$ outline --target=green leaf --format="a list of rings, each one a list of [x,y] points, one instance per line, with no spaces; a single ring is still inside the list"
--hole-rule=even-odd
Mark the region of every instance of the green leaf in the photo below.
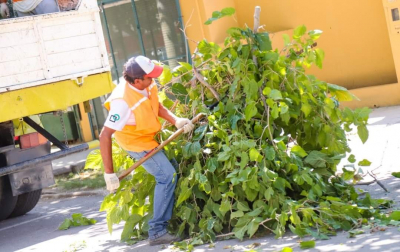
[[[321,30],[312,30],[308,32],[308,34],[311,38],[311,39],[315,41],[316,40],[321,36],[322,32]]]
[[[282,95],[280,91],[276,89],[272,89],[269,95],[269,99],[270,98],[274,100],[277,100],[282,99]]]
[[[279,117],[279,108],[277,104],[275,103],[272,108],[271,112],[271,116],[274,120],[275,119]]]
[[[238,202],[237,206],[239,210],[246,212],[246,211],[250,211],[250,209],[247,202]]]
[[[264,196],[268,202],[270,200],[272,195],[274,194],[274,190],[270,187],[265,191]]]
[[[121,239],[122,241],[126,241],[130,240],[134,233],[133,232],[134,228],[139,222],[142,218],[143,217],[137,214],[133,214],[127,220],[121,235]]]
[[[67,218],[68,219],[66,219],[62,222],[58,228],[60,230],[65,230],[69,229],[72,224],[71,220]]]
[[[269,160],[270,160],[270,161],[275,159],[275,151],[273,147],[271,146],[267,146],[264,150],[266,158]]]
[[[329,159],[327,155],[324,153],[317,151],[313,151],[311,152],[310,152],[306,159],[304,161],[309,164],[315,168],[322,168],[326,167],[326,164]]]
[[[289,247],[286,247],[282,249],[281,252],[293,252],[293,249]]]
[[[258,85],[256,81],[252,80],[244,84],[244,91],[246,94],[247,99],[252,100],[256,100],[258,95]]]
[[[315,241],[311,240],[310,241],[306,241],[300,242],[300,248],[303,249],[314,248],[315,246]]]
[[[232,212],[231,217],[231,219],[235,218],[239,218],[243,216],[244,215],[243,211],[239,211],[241,210],[234,212]]]
[[[224,16],[229,16],[235,14],[235,8],[229,7],[222,9],[221,12]]]
[[[176,206],[177,207],[184,201],[186,200],[191,196],[192,192],[192,188],[184,187],[180,193],[177,201]]]
[[[207,25],[211,24],[212,22],[217,20],[221,18],[226,16],[230,16],[234,14],[235,13],[235,9],[230,7],[229,7],[222,9],[221,12],[217,11],[215,11],[212,13],[212,17],[207,20],[204,24]]]
[[[218,162],[216,158],[209,158],[211,159],[207,159],[206,164],[207,169],[211,172],[213,172],[217,169],[218,165]]]
[[[241,157],[240,168],[243,169],[247,164],[248,166],[249,157],[246,152],[242,152]]]
[[[306,28],[303,24],[302,26],[298,26],[297,29],[296,27],[293,33],[293,37],[294,39],[298,39],[305,34],[307,29]]]
[[[193,143],[189,142],[184,146],[183,151],[183,156],[187,158],[191,157],[192,156],[197,156],[195,155],[200,154],[201,146],[199,142],[195,142]]]
[[[260,222],[259,222],[255,219],[253,219],[248,226],[247,232],[250,238],[254,235],[257,230],[258,230]]]
[[[366,159],[364,159],[357,164],[360,166],[370,166],[371,164],[371,162]]]
[[[161,85],[164,85],[168,83],[172,80],[172,76],[173,77],[170,69],[168,65],[163,65],[163,70],[162,74],[158,77],[158,79]]]
[[[283,193],[285,193],[285,184],[286,180],[284,178],[278,177],[273,183],[274,187],[279,190]]]
[[[272,91],[270,87],[265,87],[263,90],[263,95],[269,95],[271,92]]]
[[[100,150],[98,149],[96,150],[94,150],[89,153],[86,159],[85,165],[84,169],[102,169],[102,164],[103,164],[101,155],[100,154]]]
[[[305,117],[309,117],[308,116],[311,112],[313,109],[311,105],[307,103],[302,103],[301,112],[302,110],[305,115]]]
[[[187,91],[185,87],[180,83],[174,83],[171,88],[172,92],[176,97],[181,102],[184,104],[187,104],[189,100],[188,92]]]
[[[245,120],[248,121],[256,115],[257,113],[256,103],[253,101],[252,101],[248,103],[245,109]]]
[[[400,178],[400,172],[392,172],[392,174],[391,172],[392,176],[397,177],[395,178]]]
[[[219,208],[220,213],[221,211],[222,216],[224,216],[226,212],[230,211],[231,209],[231,203],[226,199],[224,200],[223,200],[220,207]]]
[[[259,158],[263,158],[262,157],[258,151],[254,148],[252,148],[249,153],[250,155],[250,161],[258,161]]]
[[[218,154],[218,161],[227,161],[232,155],[230,151],[225,151]]]
[[[271,41],[267,32],[262,32],[264,33],[259,33],[255,34],[255,37],[258,43],[259,49],[262,51],[268,51],[272,49],[272,45]]]
[[[355,157],[352,153],[348,158],[348,161],[351,163],[355,163],[356,161]]]
[[[192,71],[192,65],[186,62],[177,62],[182,66],[188,71]]]
[[[396,221],[400,221],[400,211],[394,211],[389,215],[389,219],[392,220]]]
[[[316,56],[316,62],[315,62],[318,67],[321,68],[322,68],[322,64],[324,59],[325,54],[323,50],[319,48],[317,48],[316,50],[315,48]]]
[[[354,95],[349,92],[346,88],[336,85],[328,83],[328,89],[331,94],[339,101],[351,101],[356,98]]]
[[[355,236],[360,234],[364,234],[364,231],[362,230],[351,230],[353,231],[349,231],[349,238],[355,238]]]
[[[237,239],[242,240],[246,231],[247,231],[247,226],[245,226],[241,228],[234,232],[236,238],[239,238]]]
[[[365,143],[367,140],[369,136],[369,133],[367,128],[366,125],[361,125],[357,127],[357,131],[358,135],[363,143]]]
[[[288,46],[291,42],[290,37],[288,34],[283,34],[284,46]]]
[[[307,154],[302,147],[301,147],[297,145],[296,145],[291,148],[291,152],[303,158],[306,156],[307,156]]]

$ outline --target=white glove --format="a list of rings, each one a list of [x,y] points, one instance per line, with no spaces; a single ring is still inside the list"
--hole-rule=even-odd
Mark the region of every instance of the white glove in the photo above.
[[[184,129],[184,133],[187,133],[193,130],[194,128],[194,126],[190,119],[184,118],[177,118],[175,124],[175,126],[179,129],[183,127]]]
[[[107,190],[111,192],[111,193],[118,189],[120,185],[119,180],[115,173],[109,173],[111,174],[105,173],[104,174],[104,179],[106,183],[107,187]]]
[[[9,9],[6,3],[0,3],[0,13],[3,18],[9,18],[10,16]]]

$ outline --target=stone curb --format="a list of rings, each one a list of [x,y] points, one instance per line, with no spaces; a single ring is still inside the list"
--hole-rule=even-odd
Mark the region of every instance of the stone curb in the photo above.
[[[85,196],[106,196],[109,194],[107,190],[101,189],[97,189],[99,190],[92,190],[84,191],[72,192],[54,193],[56,192],[43,191],[42,194],[41,198],[46,199],[54,199],[67,198]]]
[[[79,173],[79,171],[83,169],[85,165],[86,160],[83,160],[71,165],[67,165],[63,167],[55,169],[53,169],[53,173],[55,177],[56,176],[71,173]]]

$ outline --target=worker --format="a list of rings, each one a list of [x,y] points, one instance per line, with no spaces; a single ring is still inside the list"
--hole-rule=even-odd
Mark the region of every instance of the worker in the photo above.
[[[17,17],[21,17],[35,15],[51,13],[60,11],[57,0],[13,0],[13,8],[17,15]],[[7,5],[7,0],[0,0],[0,13],[3,18],[10,18],[10,13],[9,9]]]
[[[127,83],[118,85],[104,104],[109,113],[100,135],[100,149],[105,171],[104,176],[107,188],[111,192],[119,188],[119,180],[114,171],[112,159],[112,137],[113,133],[118,144],[130,154],[136,161],[142,158],[160,144],[153,138],[162,129],[158,117],[162,118],[179,128],[183,128],[185,133],[192,131],[194,126],[189,119],[177,117],[160,103],[158,99],[157,86],[153,79],[158,77],[162,74],[163,68],[155,64],[149,59],[143,56],[138,56],[129,59],[124,66],[123,76]],[[174,203],[174,192],[177,180],[174,176],[176,170],[161,150],[141,165],[146,169],[146,171],[155,177],[156,183],[154,194],[153,218],[149,222],[149,245],[167,244],[179,240],[179,237],[167,233],[167,222],[171,219]]]

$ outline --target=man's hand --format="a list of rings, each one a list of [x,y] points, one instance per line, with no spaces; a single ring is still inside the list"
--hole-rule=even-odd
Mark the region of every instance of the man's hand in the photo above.
[[[119,180],[115,173],[104,173],[104,178],[107,186],[107,190],[111,193],[118,189],[120,185]]]
[[[0,13],[3,18],[9,18],[10,16],[9,9],[6,3],[0,3]]]
[[[193,130],[194,128],[194,126],[190,119],[184,118],[177,118],[175,124],[175,126],[179,129],[183,127],[184,129],[184,133],[187,133]]]

